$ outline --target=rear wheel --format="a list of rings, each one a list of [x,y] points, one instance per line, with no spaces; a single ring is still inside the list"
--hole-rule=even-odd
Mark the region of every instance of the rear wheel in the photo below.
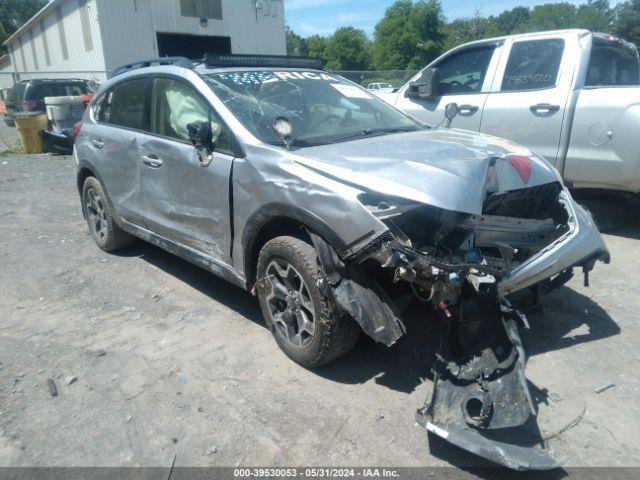
[[[97,179],[93,177],[89,177],[84,181],[82,198],[84,212],[90,232],[96,243],[100,248],[106,252],[113,252],[131,245],[135,238],[125,232],[118,227],[114,220],[111,207],[109,203],[103,187]]]
[[[275,238],[266,244],[259,255],[258,266],[258,294],[263,315],[279,346],[291,359],[305,367],[316,367],[329,362],[347,353],[356,344],[359,334],[359,327],[350,317],[333,317],[330,312],[334,310],[323,297],[317,285],[318,269],[316,252],[310,244],[297,238],[287,236]]]

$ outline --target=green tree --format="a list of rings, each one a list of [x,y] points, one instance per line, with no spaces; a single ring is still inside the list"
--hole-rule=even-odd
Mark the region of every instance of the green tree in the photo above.
[[[335,33],[327,40],[323,58],[326,60],[326,68],[330,70],[366,70],[370,68],[371,59],[370,52],[370,42],[364,31],[351,27],[342,27],[335,31]]]
[[[328,42],[327,38],[316,34],[305,39],[307,46],[307,52],[308,56],[315,58],[321,58],[326,60],[326,51]]]
[[[532,9],[528,20],[515,30],[518,33],[564,29],[575,27],[575,22],[577,10],[573,4],[562,2],[560,3],[550,3],[537,6]]]
[[[47,0],[0,0],[0,53],[5,53],[6,49],[1,44],[11,35],[36,13],[48,3]]]
[[[638,46],[640,46],[640,0],[630,0],[618,5],[614,11],[613,32],[624,39],[634,43]]]
[[[529,8],[525,7],[516,7],[510,10],[505,11],[496,17],[495,22],[496,27],[502,36],[511,34],[529,20],[530,14]]]
[[[503,34],[498,26],[496,17],[482,17],[478,8],[475,13],[474,17],[467,19],[458,19],[446,25],[445,30],[447,39],[446,40],[444,50],[448,50],[461,44],[481,39],[499,36]]]
[[[414,69],[422,67],[438,56],[442,52],[445,40],[444,23],[444,18],[440,2],[436,0],[420,0],[415,3],[411,0],[398,0],[386,10],[384,18],[376,25],[375,29],[373,51],[373,63],[376,68],[382,70],[405,69]]]
[[[592,31],[601,32],[610,32],[613,18],[613,13],[610,7],[608,0],[591,0],[580,6],[577,10],[574,22],[572,27],[579,28],[584,28]]]
[[[292,31],[288,24],[285,28],[286,38],[286,45],[287,55],[292,56],[308,56],[308,50],[307,41],[299,35]]]

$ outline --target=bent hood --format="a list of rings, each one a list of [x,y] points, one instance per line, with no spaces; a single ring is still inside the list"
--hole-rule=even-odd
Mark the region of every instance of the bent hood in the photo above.
[[[427,204],[444,209],[471,214],[480,214],[487,192],[501,192],[533,187],[554,182],[562,182],[559,174],[549,163],[533,154],[527,149],[496,137],[456,129],[438,129],[380,136],[353,141],[302,149],[295,152],[297,162],[340,181],[363,189]]]

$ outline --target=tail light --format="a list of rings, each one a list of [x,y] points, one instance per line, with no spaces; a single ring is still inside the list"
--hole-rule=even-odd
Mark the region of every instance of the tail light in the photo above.
[[[23,101],[22,104],[22,111],[24,111],[28,112],[34,110],[36,106],[37,102],[35,101]]]
[[[74,140],[77,139],[78,135],[79,135],[83,124],[82,121],[80,121],[73,126],[73,134]]]

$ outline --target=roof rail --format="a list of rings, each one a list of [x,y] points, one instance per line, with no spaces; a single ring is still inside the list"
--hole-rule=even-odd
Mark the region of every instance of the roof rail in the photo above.
[[[271,55],[235,54],[216,54],[210,53],[205,55],[204,62],[206,66],[210,68],[231,67],[269,67],[292,68],[307,68],[319,70],[324,70],[324,61],[318,58]]]
[[[153,65],[172,65],[190,69],[193,68],[192,61],[185,57],[175,56],[177,57],[165,57],[145,60],[141,60],[118,67],[111,74],[110,78],[120,75],[127,72],[141,68],[149,67]]]

